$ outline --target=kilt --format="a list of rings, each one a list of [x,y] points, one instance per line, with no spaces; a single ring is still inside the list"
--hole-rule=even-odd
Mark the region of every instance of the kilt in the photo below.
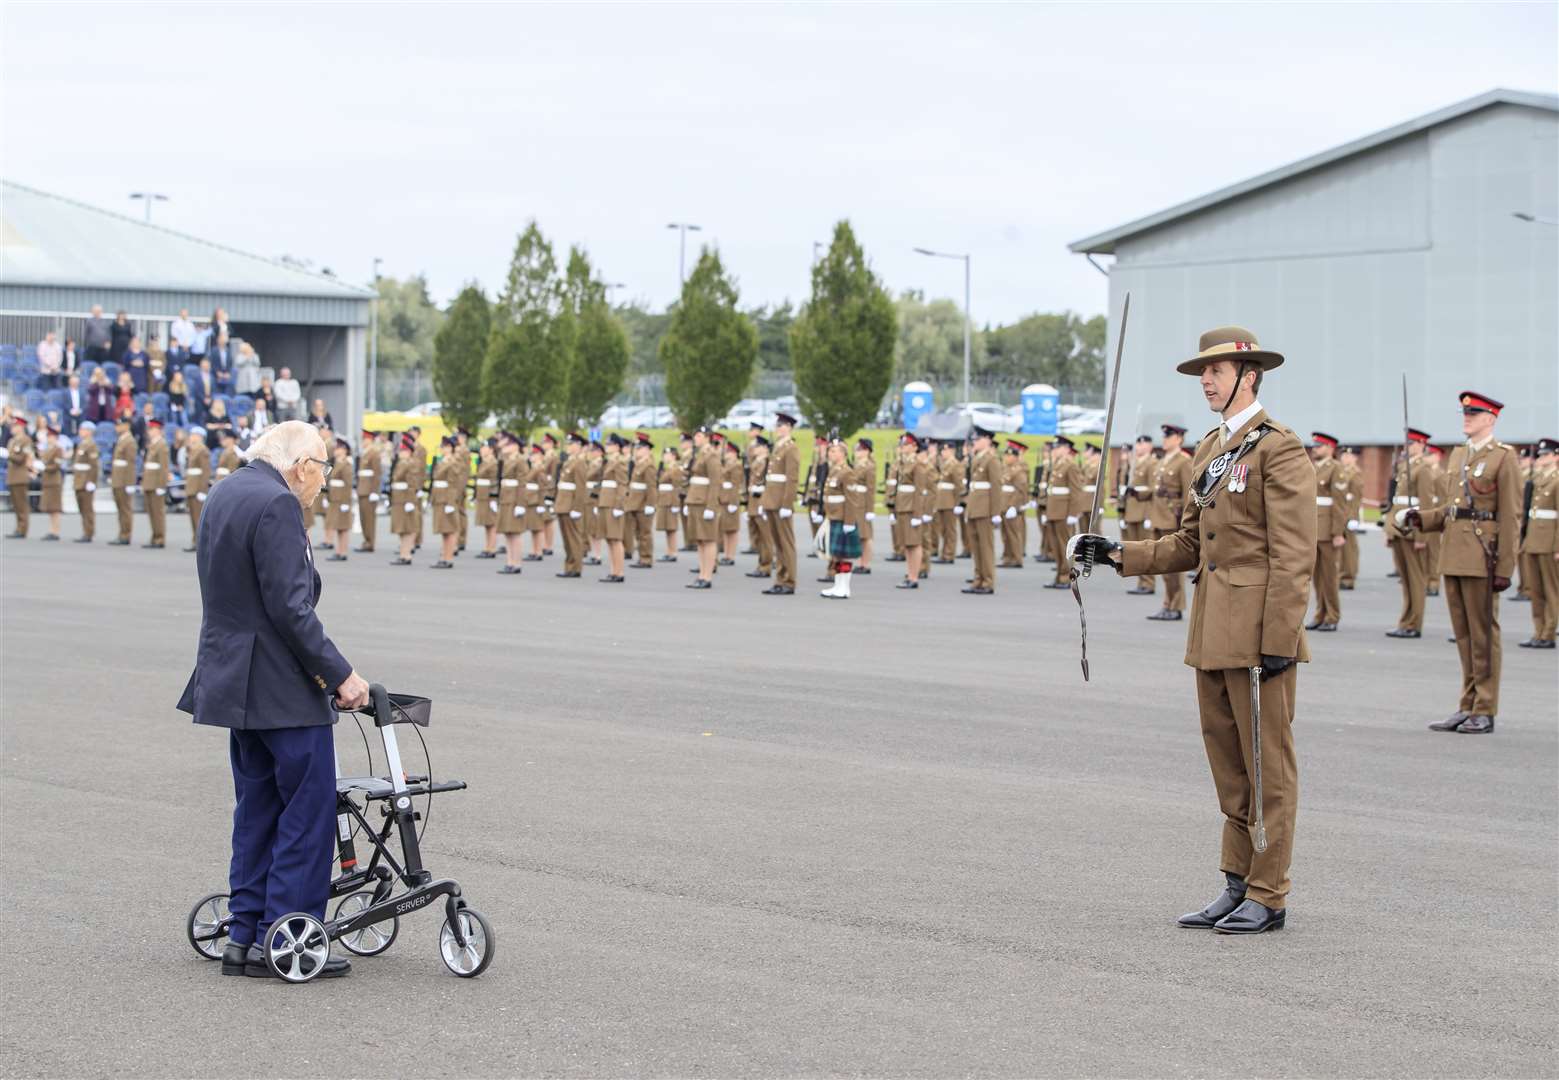
[[[719,539],[719,529],[718,512],[714,518],[706,520],[703,515],[705,506],[689,506],[683,521],[686,537],[691,542],[713,542]],[[713,509],[712,505],[708,508]]]
[[[858,529],[846,533],[844,521],[836,519],[829,522],[829,555],[836,561],[847,561],[859,558],[862,551],[861,535]]]

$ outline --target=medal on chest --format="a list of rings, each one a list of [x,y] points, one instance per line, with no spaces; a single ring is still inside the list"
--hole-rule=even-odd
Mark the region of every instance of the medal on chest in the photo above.
[[[1484,474],[1487,462],[1485,461],[1479,461],[1473,470],[1472,474],[1474,477],[1481,478]]]
[[[1231,467],[1229,480],[1227,486],[1228,492],[1237,493],[1245,491],[1248,485],[1249,463],[1238,463]]]

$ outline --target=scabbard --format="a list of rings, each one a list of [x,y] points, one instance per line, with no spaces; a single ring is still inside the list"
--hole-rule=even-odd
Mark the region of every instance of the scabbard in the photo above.
[[[1261,717],[1260,694],[1262,667],[1258,665],[1250,668],[1251,717],[1253,779],[1254,823],[1252,827],[1253,846],[1257,853],[1264,852],[1268,846],[1264,823],[1264,808],[1261,749]]]

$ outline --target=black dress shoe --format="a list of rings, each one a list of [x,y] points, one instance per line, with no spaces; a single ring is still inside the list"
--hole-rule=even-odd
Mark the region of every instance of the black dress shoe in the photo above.
[[[1321,619],[1317,619],[1311,623],[1305,624],[1304,629],[1308,631],[1313,631],[1318,629],[1322,624]]]
[[[830,575],[817,578],[816,581],[820,583],[831,583],[834,581],[834,577]]]
[[[757,549],[751,547],[739,550],[739,554],[744,555],[754,555],[758,554]]]
[[[1456,643],[1456,638],[1454,634],[1447,637],[1446,640],[1449,643]]]
[[[630,565],[630,567],[640,569],[648,569],[653,568],[653,564],[650,562],[637,562]]]
[[[1244,901],[1247,887],[1245,881],[1237,875],[1225,871],[1226,887],[1221,894],[1200,911],[1184,914],[1177,921],[1179,926],[1188,928],[1211,929],[1219,921],[1231,913]]]
[[[731,559],[721,558],[717,560],[717,565],[722,566],[735,566],[735,560]]]
[[[1398,627],[1391,630],[1386,631],[1384,635],[1392,638],[1413,639],[1418,639],[1422,637],[1421,631],[1415,629]]]
[[[271,978],[275,977],[265,959],[264,952],[257,943],[248,947],[244,974],[252,977]],[[325,963],[322,970],[314,978],[332,978],[345,976],[350,973],[351,965],[349,958],[338,956],[331,956]]]
[[[359,553],[373,553],[374,549],[372,546],[360,545],[353,549],[354,552]]]
[[[60,538],[59,534],[49,533],[51,534],[46,534],[40,539],[44,542],[58,542]]]
[[[505,565],[496,573],[507,575],[517,575],[522,572],[519,566]]]
[[[543,556],[550,556],[554,554],[553,549],[549,549],[543,548]]]
[[[1149,621],[1180,621],[1184,615],[1181,611],[1168,609],[1160,609],[1160,610],[1146,617]]]
[[[162,549],[165,547],[165,543],[161,542],[148,542],[141,545],[142,549]]]
[[[1426,591],[1426,596],[1431,597],[1437,597],[1441,594],[1438,589],[1435,589]]]
[[[543,561],[543,556],[533,555],[524,555],[521,559],[522,562],[538,562]]]
[[[1047,589],[1069,589],[1070,587],[1068,582],[1054,581],[1045,584],[1043,587]]]
[[[1136,587],[1127,591],[1127,595],[1154,595],[1157,590],[1153,589],[1140,587]]]
[[[949,558],[937,558],[930,561],[934,564],[941,565],[951,565],[956,560]]]
[[[745,576],[752,578],[761,578],[766,579],[771,576],[770,572],[757,570],[746,572]]]
[[[225,976],[242,976],[246,974],[246,959],[249,946],[237,944],[229,942],[225,947],[221,959],[221,974]]]
[[[115,539],[107,542],[107,546],[130,546],[131,541],[124,539],[119,539]]]
[[[810,559],[815,559],[820,558],[816,551],[812,551],[807,553],[806,557]]]
[[[777,584],[767,589],[761,591],[763,595],[794,595],[794,587]]]
[[[1312,629],[1318,632],[1335,632],[1338,628],[1338,624],[1334,622],[1325,622],[1307,629]]]
[[[337,553],[333,553],[324,560],[333,562],[338,561],[348,561],[348,556]],[[194,550],[192,547],[185,550]]]
[[[322,542],[315,545],[315,550],[330,550],[334,546],[331,544]]]
[[[961,592],[965,594],[980,595],[992,595],[994,590],[990,588],[970,586],[962,589]]]
[[[1215,932],[1226,934],[1257,934],[1273,930],[1281,930],[1285,924],[1286,909],[1272,910],[1257,902],[1247,898],[1232,912],[1212,926]]]
[[[684,588],[693,589],[708,589],[712,588],[712,582],[701,578],[687,584]]]
[[[956,556],[956,559],[962,560],[971,559],[973,554],[967,553],[960,554]]]
[[[555,577],[562,578],[580,578],[582,572],[578,571],[572,572],[562,571],[555,574]]]
[[[1455,732],[1471,717],[1468,713],[1459,710],[1444,720],[1432,722],[1427,725],[1428,730],[1444,732]]]
[[[918,581],[913,581],[906,578],[896,585],[894,588],[911,590],[919,588]]]
[[[1548,639],[1535,639],[1532,647],[1538,649],[1552,650],[1556,648],[1556,642],[1554,638]]]
[[[433,564],[430,564],[430,568],[437,569],[452,569],[454,564],[447,560],[440,559]]]
[[[609,574],[597,580],[601,582],[606,583],[622,583],[625,581],[625,577],[621,575],[611,575]]]
[[[1530,602],[1530,596],[1524,595],[1518,593],[1518,594],[1511,598],[1513,602]]]
[[[484,560],[497,558],[497,551],[484,551],[486,550],[476,553],[475,558]]]
[[[412,560],[408,558],[398,558],[391,560],[390,565],[395,566],[404,566],[412,564]]]
[[[657,562],[668,563],[674,563],[678,561],[677,556],[669,555],[663,555],[656,559]]]
[[[590,566],[594,566],[601,565],[601,560],[594,557],[588,557],[583,560],[583,565]]]
[[[93,543],[93,537],[78,537],[72,542],[77,543]],[[185,550],[195,550],[192,548],[188,548]]]
[[[1479,734],[1492,733],[1495,729],[1495,722],[1493,716],[1483,715],[1472,715],[1459,727],[1458,732],[1466,734]]]
[[[864,575],[869,576],[872,572],[870,568],[858,568],[853,571],[855,575],[860,576]]]
[[[899,562],[906,561],[906,557],[902,555],[891,554],[885,558],[885,561],[892,562]]]

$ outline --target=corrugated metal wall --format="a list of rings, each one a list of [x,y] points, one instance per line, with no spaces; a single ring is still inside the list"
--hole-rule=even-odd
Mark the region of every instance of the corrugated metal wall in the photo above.
[[[150,317],[164,315],[171,320],[181,308],[187,308],[193,317],[208,317],[218,306],[226,309],[232,321],[325,326],[368,326],[372,299],[324,298],[191,292],[166,292],[0,284],[0,309],[9,312],[58,312],[84,316],[93,304],[100,304],[110,318],[117,309]]]

